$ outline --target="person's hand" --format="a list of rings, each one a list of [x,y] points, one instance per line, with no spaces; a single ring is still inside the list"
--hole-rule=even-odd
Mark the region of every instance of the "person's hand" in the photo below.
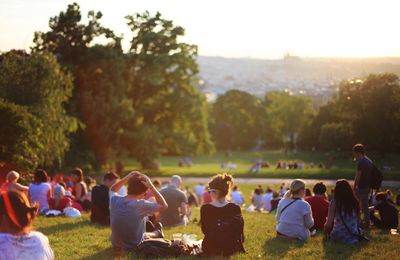
[[[148,188],[152,188],[153,186],[153,184],[149,177],[144,174],[140,173],[139,172],[140,179],[141,177],[141,182]]]

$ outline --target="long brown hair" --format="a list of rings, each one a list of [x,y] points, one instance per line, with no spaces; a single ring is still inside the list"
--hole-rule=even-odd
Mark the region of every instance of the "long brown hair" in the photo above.
[[[36,216],[38,211],[38,205],[31,206],[27,198],[24,193],[17,191],[3,191],[0,195],[0,213],[1,219],[5,219],[7,228],[12,231],[16,233],[27,228],[30,228],[32,221]]]
[[[334,199],[336,204],[336,208],[337,210],[340,214],[344,213],[345,215],[350,216],[354,213],[359,217],[360,213],[360,209],[358,200],[357,199],[351,186],[348,181],[344,179],[341,179],[336,182],[336,185],[334,191]]]

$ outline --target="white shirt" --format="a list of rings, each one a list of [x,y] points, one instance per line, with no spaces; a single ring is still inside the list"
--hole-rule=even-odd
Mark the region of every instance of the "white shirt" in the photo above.
[[[38,203],[40,211],[44,210],[49,208],[48,199],[47,195],[49,190],[50,192],[51,188],[51,187],[49,183],[43,183],[37,184],[33,183],[29,185],[29,189],[30,199],[31,204],[35,203],[34,202]]]
[[[243,199],[242,192],[238,191],[234,191],[231,193],[232,201],[233,203],[239,206],[242,206],[244,202]]]
[[[14,235],[6,233],[0,233],[0,260],[7,260],[11,259],[26,260],[36,259],[41,260],[54,260],[54,254],[49,244],[48,238],[40,232],[35,231],[31,231],[27,234],[23,235]]]
[[[270,193],[268,193],[264,194],[263,199],[263,209],[267,211],[270,211],[271,209],[271,202],[273,194],[272,192]]]

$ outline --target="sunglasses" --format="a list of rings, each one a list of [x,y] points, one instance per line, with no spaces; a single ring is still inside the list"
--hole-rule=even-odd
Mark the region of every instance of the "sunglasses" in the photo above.
[[[215,189],[208,188],[207,191],[208,189],[208,193],[215,192],[217,190]]]

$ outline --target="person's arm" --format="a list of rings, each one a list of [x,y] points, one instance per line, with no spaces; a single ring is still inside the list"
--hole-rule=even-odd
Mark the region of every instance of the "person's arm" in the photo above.
[[[354,189],[358,188],[359,182],[361,177],[362,171],[359,169],[357,169],[357,170],[354,182]]]
[[[49,190],[47,192],[47,200],[51,199],[52,197],[52,190],[50,184],[49,186]]]
[[[17,190],[24,192],[28,192],[29,190],[30,189],[26,186],[22,185],[18,183],[15,183]]]
[[[74,184],[76,185],[74,185],[75,196],[75,200],[80,201],[82,196],[82,186],[80,182],[79,185]]]
[[[304,218],[304,222],[305,226],[309,229],[313,227],[314,225],[314,220],[312,216],[312,211],[310,206],[308,204],[307,208],[308,207],[306,211],[306,213],[303,218]]]
[[[330,203],[328,211],[328,215],[327,220],[325,224],[324,229],[325,234],[329,234],[331,231],[333,227],[334,222],[335,208],[335,202],[333,199]]]
[[[183,202],[182,202],[180,207],[180,211],[182,215],[182,218],[187,215],[187,203]]]
[[[136,174],[140,174],[139,173],[138,171],[133,171],[121,179],[111,186],[110,191],[116,193],[127,183],[130,178]]]

